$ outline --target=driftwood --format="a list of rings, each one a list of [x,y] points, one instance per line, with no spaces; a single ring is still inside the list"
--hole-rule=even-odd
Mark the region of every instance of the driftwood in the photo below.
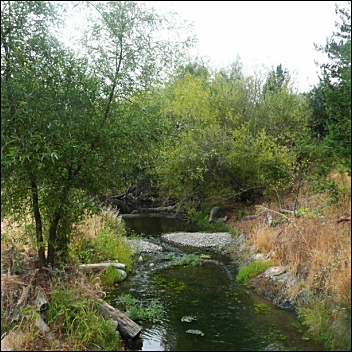
[[[99,270],[107,268],[111,265],[115,267],[116,267],[116,271],[120,274],[121,278],[121,281],[126,279],[127,275],[127,274],[125,270],[126,266],[125,264],[117,263],[97,263],[93,264],[83,264],[78,267],[81,270],[86,271],[95,270]],[[123,268],[124,269],[119,269],[119,268]]]
[[[157,213],[170,212],[174,210],[175,208],[175,206],[159,206],[161,207],[141,208],[133,212],[134,213],[144,213],[142,214],[151,213]]]
[[[99,263],[87,264],[83,264],[79,265],[79,269],[86,271],[93,269],[98,269],[96,270],[103,269],[104,269],[110,266],[111,265],[119,269],[125,270],[126,269],[126,265],[121,263],[111,263],[108,262],[104,263]]]
[[[33,284],[33,282],[38,272],[38,269],[35,269],[31,275],[30,280],[28,284],[23,290],[20,298],[15,307],[13,315],[12,322],[17,322],[19,321],[21,317],[20,308],[25,305],[26,302],[28,298],[29,292]]]
[[[139,336],[142,329],[142,327],[137,324],[126,315],[116,308],[113,307],[107,303],[100,299],[99,300],[102,304],[102,308],[104,313],[112,319],[118,323],[117,328],[122,338],[127,339],[134,339]]]
[[[158,218],[162,217],[164,218],[175,219],[183,221],[187,221],[187,219],[174,214],[164,213],[132,213],[130,214],[122,214],[122,219],[131,219],[145,217],[154,217]]]
[[[252,220],[257,218],[257,215],[247,215],[243,216],[242,220]]]

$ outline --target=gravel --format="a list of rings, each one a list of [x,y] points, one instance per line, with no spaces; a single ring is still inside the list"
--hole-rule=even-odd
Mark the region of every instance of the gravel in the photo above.
[[[208,248],[222,250],[229,246],[232,241],[232,237],[230,233],[224,232],[217,232],[213,233],[207,232],[178,232],[174,233],[169,233],[161,235],[162,240],[171,244],[201,248]]]
[[[224,232],[177,232],[173,233],[161,234],[161,240],[167,243],[175,245],[187,246],[199,248],[206,248],[216,250],[223,250],[227,248],[232,242],[232,237],[230,233]],[[158,252],[163,251],[163,247],[145,240],[139,239],[125,239],[129,244],[134,252],[142,252],[147,253]]]

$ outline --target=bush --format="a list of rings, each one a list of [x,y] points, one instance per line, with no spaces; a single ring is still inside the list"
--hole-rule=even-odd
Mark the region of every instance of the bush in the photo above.
[[[98,348],[102,350],[118,350],[121,340],[120,336],[116,333],[115,328],[111,320],[105,320],[101,315],[101,310],[100,303],[88,295],[85,295],[83,290],[76,289],[69,289],[58,287],[53,290],[48,311],[48,325],[53,327],[61,328],[62,338],[67,339],[70,346],[74,346],[74,350],[86,350]]]
[[[245,284],[249,281],[248,280],[260,274],[270,267],[272,262],[268,261],[262,261],[258,260],[251,263],[247,266],[241,268],[236,278],[238,282]]]
[[[117,260],[126,265],[126,272],[130,271],[133,261],[133,252],[129,245],[124,239],[124,226],[110,220],[104,222],[102,227],[92,236],[85,236],[83,232],[78,232],[71,244],[71,253],[80,263],[84,264],[97,263],[110,260],[112,261]]]
[[[340,306],[335,302],[328,301],[326,298],[319,298],[315,297],[310,299],[309,302],[299,303],[298,306],[298,314],[300,319],[304,325],[308,326],[308,330],[311,335],[312,339],[325,346],[329,350],[351,351],[351,311],[346,307]]]

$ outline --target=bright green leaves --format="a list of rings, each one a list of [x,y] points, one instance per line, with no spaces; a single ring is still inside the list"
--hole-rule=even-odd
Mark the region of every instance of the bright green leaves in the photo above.
[[[164,136],[163,147],[156,161],[156,173],[161,191],[170,196],[185,199],[192,197],[204,199],[224,198],[237,200],[251,198],[278,187],[290,187],[295,176],[296,151],[292,148],[293,144],[307,137],[309,112],[305,99],[294,94],[286,85],[277,90],[268,92],[264,95],[260,89],[258,77],[244,77],[237,68],[236,72],[217,72],[212,78],[186,73],[179,77],[167,86],[164,97],[160,101],[162,114],[170,127]]]

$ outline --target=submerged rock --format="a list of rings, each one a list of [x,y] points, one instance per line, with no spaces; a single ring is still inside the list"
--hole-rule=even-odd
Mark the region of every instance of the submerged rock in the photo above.
[[[183,322],[187,322],[187,323],[197,320],[195,317],[191,316],[185,316],[181,318],[182,323]]]
[[[198,330],[190,329],[191,330],[187,330],[186,333],[197,335],[204,336],[204,333],[202,331]]]

